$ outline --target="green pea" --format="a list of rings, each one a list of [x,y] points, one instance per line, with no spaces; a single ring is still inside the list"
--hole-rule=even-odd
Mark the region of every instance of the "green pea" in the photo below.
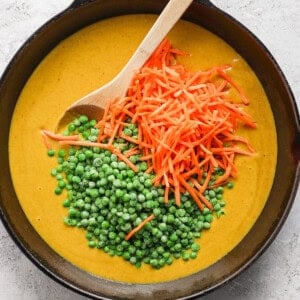
[[[213,215],[211,214],[207,214],[205,217],[205,221],[211,223],[213,219]]]
[[[227,188],[232,189],[234,186],[233,182],[228,182],[227,184]]]
[[[220,187],[217,187],[217,193],[219,194],[223,194],[224,192],[224,188],[222,186],[218,186]]]
[[[50,176],[56,177],[57,175],[57,170],[56,169],[52,169],[50,173],[52,175]]]
[[[85,211],[81,211],[80,215],[82,219],[86,219],[89,218],[90,213],[88,211],[84,210]]]
[[[47,152],[47,153],[49,157],[53,157],[55,154],[55,150],[51,149],[50,148]]]
[[[71,203],[69,199],[67,199],[63,201],[62,205],[65,207],[70,207]]]
[[[209,222],[204,222],[203,224],[203,228],[208,229],[212,226],[211,225]]]
[[[214,198],[216,196],[216,192],[213,190],[209,190],[208,194],[210,198]]]
[[[97,123],[98,122],[94,119],[93,119],[89,121],[89,124],[90,128],[95,127],[95,126]]]
[[[64,163],[64,158],[62,157],[58,157],[57,160],[58,164],[60,164],[60,165]]]
[[[191,246],[191,250],[194,252],[198,252],[200,248],[199,244],[195,243],[194,242]]]
[[[227,204],[226,203],[224,200],[220,200],[222,201],[219,201],[220,206],[223,207]]]
[[[91,240],[88,242],[88,246],[91,248],[95,248],[97,244],[96,243],[95,241]]]
[[[78,121],[82,124],[84,124],[88,122],[88,117],[84,115],[81,115],[78,120],[80,120]]]
[[[75,183],[80,183],[81,181],[80,177],[78,176],[73,176],[72,178],[72,182]]]
[[[61,149],[59,149],[58,152],[58,156],[62,158],[65,156],[65,150]]]
[[[78,153],[78,160],[81,161],[85,161],[86,157],[84,153],[80,153],[79,155]]]
[[[72,123],[68,125],[68,131],[70,132],[74,132],[76,129],[76,125],[73,123]]]
[[[86,158],[90,159],[88,158],[93,158],[94,154],[93,151],[88,149],[88,151],[87,149],[84,153],[86,157]]]
[[[216,199],[219,200],[223,199],[223,195],[218,193],[217,192]]]
[[[219,211],[221,209],[221,205],[218,203],[214,205],[214,211]]]
[[[185,261],[189,260],[190,256],[189,253],[185,252],[182,254],[182,259]]]
[[[56,187],[54,191],[56,195],[60,195],[62,193],[62,189],[60,187]]]
[[[210,214],[210,209],[209,209],[206,207],[205,207],[202,212],[204,216],[205,215]]]
[[[58,183],[58,187],[62,189],[66,187],[66,182],[63,180],[59,180]]]

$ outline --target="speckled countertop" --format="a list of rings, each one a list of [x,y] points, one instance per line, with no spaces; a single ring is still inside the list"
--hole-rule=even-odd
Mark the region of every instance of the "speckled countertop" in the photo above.
[[[220,299],[262,299],[266,300],[277,299],[287,300],[300,299],[300,191],[299,191],[289,217],[278,236],[266,252],[248,269],[229,283],[201,299],[207,300]],[[246,26],[261,39],[273,55],[281,67],[290,85],[297,100],[299,107],[300,103],[300,0],[266,0],[262,1],[256,0],[214,0],[213,3],[234,17]],[[63,287],[45,275],[23,255],[9,236],[0,221],[0,300],[33,300],[37,299],[58,300],[65,300],[70,299],[77,300],[85,298]],[[18,0],[0,0],[0,73],[2,73],[13,55],[26,39],[39,27],[50,18],[68,6],[73,1],[67,0],[53,0],[49,1],[31,0],[24,1]]]

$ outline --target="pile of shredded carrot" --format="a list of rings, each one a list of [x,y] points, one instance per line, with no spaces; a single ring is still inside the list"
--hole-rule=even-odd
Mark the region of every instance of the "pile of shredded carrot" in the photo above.
[[[231,66],[214,67],[208,70],[193,72],[188,70],[176,61],[176,55],[186,55],[186,53],[173,48],[169,40],[165,39],[148,61],[133,78],[126,97],[113,99],[106,108],[103,118],[97,125],[100,129],[98,141],[100,143],[108,139],[111,145],[116,135],[137,145],[135,150],[141,151],[142,155],[141,160],[146,161],[149,167],[147,171],[155,174],[154,184],[165,186],[165,202],[167,202],[170,189],[174,192],[176,203],[180,206],[180,192],[188,191],[201,210],[205,206],[212,207],[202,194],[207,188],[213,172],[217,167],[221,168],[226,172],[215,181],[215,185],[222,185],[231,177],[236,177],[237,170],[234,164],[235,155],[239,154],[253,156],[255,152],[246,139],[234,134],[240,124],[256,129],[256,124],[249,114],[242,110],[242,106],[250,104],[242,90],[229,76],[226,72]],[[137,124],[139,134],[137,139],[127,136],[122,132],[128,120]],[[237,103],[229,99],[229,87],[236,89],[241,98],[241,102]],[[204,171],[206,175],[204,183],[200,184]]]
[[[155,174],[154,185],[162,185],[165,189],[164,200],[167,204],[170,190],[174,192],[176,204],[180,205],[180,193],[187,191],[201,210],[205,207],[212,208],[210,202],[204,197],[203,192],[207,189],[213,173],[216,168],[224,169],[224,174],[215,179],[214,186],[223,185],[231,178],[236,178],[237,170],[234,162],[236,155],[243,155],[254,156],[255,152],[247,139],[235,134],[239,124],[256,129],[256,124],[250,115],[243,110],[243,106],[248,105],[249,101],[239,86],[227,73],[232,66],[226,65],[212,68],[208,70],[195,72],[187,70],[183,65],[178,63],[176,59],[177,55],[187,55],[187,53],[173,48],[169,40],[165,39],[142,68],[136,73],[128,90],[126,97],[113,99],[106,108],[102,119],[98,122],[99,134],[97,143],[76,140],[73,136],[65,140],[60,136],[54,136],[61,144],[91,146],[109,149],[128,164],[137,173],[137,168],[129,159],[130,155],[141,153],[141,160],[147,162],[149,168],[146,172]],[[113,146],[114,137],[121,137],[137,146],[124,154]],[[128,122],[138,124],[138,139],[125,135],[123,131]],[[233,88],[239,93],[241,101],[238,103],[229,98],[229,88]],[[42,132],[49,137],[49,132]]]

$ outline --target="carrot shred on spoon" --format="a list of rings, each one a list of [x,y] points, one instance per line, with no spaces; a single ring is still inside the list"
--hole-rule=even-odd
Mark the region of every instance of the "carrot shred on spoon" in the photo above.
[[[74,141],[78,140],[79,136],[77,135],[67,136],[60,134],[56,134],[50,131],[46,130],[42,130],[42,134],[54,140],[61,141]]]

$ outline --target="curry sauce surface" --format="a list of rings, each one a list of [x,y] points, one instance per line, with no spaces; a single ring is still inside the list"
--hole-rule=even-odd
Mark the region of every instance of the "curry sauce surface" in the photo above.
[[[22,207],[28,218],[41,237],[60,255],[75,265],[91,273],[113,280],[135,283],[161,282],[179,278],[196,272],[214,263],[235,247],[247,233],[261,212],[269,193],[272,184],[276,163],[277,150],[275,125],[267,97],[259,81],[247,63],[227,44],[221,39],[200,27],[188,22],[180,21],[168,36],[174,47],[190,52],[190,56],[180,58],[181,62],[194,71],[209,68],[216,65],[233,64],[230,74],[241,86],[250,100],[250,104],[246,109],[256,121],[258,126],[257,130],[242,128],[238,133],[248,138],[257,152],[256,157],[237,157],[238,178],[234,181],[234,188],[225,192],[224,197],[227,204],[225,208],[226,215],[214,220],[210,230],[204,231],[200,240],[201,249],[196,259],[188,261],[177,260],[170,266],[155,270],[146,265],[138,269],[119,257],[111,257],[100,250],[88,248],[84,230],[63,225],[63,219],[68,211],[61,204],[67,195],[56,196],[53,191],[57,183],[50,175],[50,169],[57,167],[56,159],[48,158],[40,133],[41,129],[54,130],[63,112],[71,103],[110,80],[121,70],[155,20],[155,15],[134,15],[113,18],[101,21],[83,29],[60,43],[40,64],[29,79],[20,96],[14,114],[10,134],[9,146],[11,171],[15,188]],[[233,97],[238,96],[232,92]]]

